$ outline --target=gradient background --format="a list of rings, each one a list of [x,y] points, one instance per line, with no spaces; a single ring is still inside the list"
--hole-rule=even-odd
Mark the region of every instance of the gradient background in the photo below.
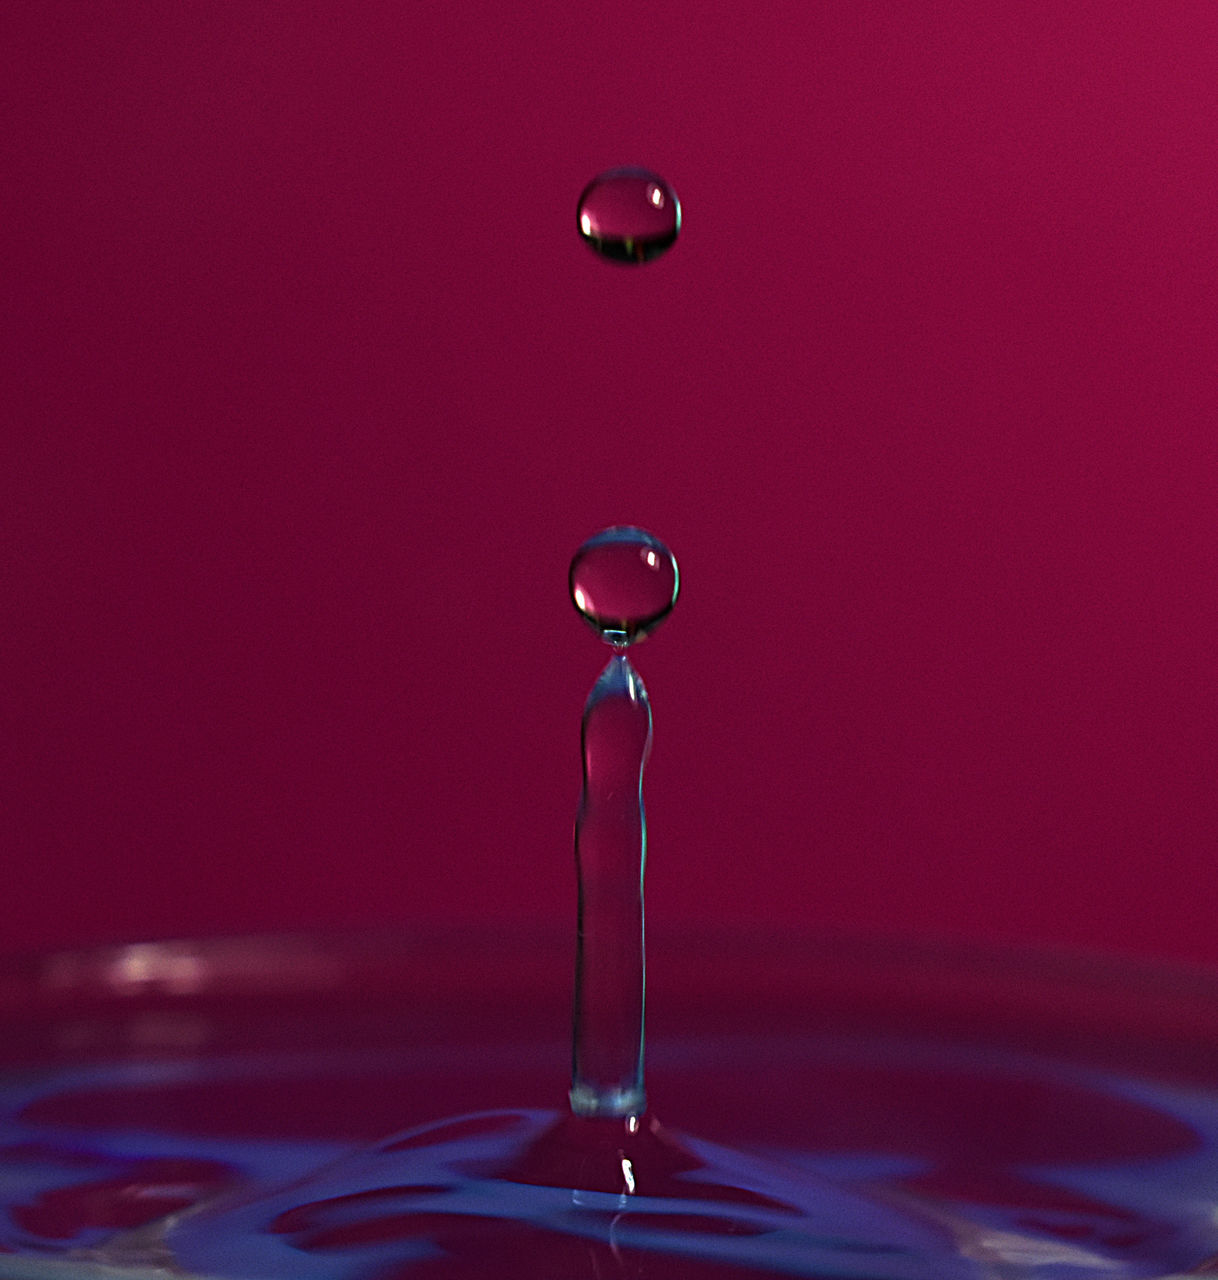
[[[4,429],[0,447],[2,949],[261,927],[571,919],[579,708],[606,655],[566,600],[565,566],[577,544],[607,523],[641,523],[671,543],[683,566],[682,602],[636,658],[653,696],[657,738],[648,780],[651,918],[1037,942],[1218,961],[1218,556],[1214,538],[1218,481],[1218,8],[1211,0],[781,3],[490,4],[7,0],[3,8]],[[682,195],[685,231],[668,257],[638,270],[601,263],[576,237],[575,197],[596,171],[632,162],[658,169]]]

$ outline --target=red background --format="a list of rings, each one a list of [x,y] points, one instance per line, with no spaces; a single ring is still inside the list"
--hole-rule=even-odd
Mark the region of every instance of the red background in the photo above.
[[[3,886],[0,943],[5,949],[169,934],[333,924],[571,918],[579,708],[605,656],[566,600],[565,564],[581,540],[607,523],[640,523],[669,541],[683,565],[682,602],[638,656],[657,718],[649,785],[651,916],[1064,944],[1218,961],[1218,712],[1215,389],[1218,366],[1218,8],[1211,1],[778,4],[372,2],[5,3],[4,419],[0,474]],[[638,270],[601,263],[577,239],[573,204],[593,173],[643,163],[669,177],[685,203],[683,237],[667,258]]]

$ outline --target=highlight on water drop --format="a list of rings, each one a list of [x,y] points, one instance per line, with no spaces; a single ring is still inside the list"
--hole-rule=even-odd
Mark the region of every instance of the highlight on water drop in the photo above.
[[[577,209],[579,233],[586,243],[601,256],[616,263],[638,264],[651,261],[665,253],[676,241],[681,227],[681,206],[675,191],[664,178],[643,168],[625,166],[602,173],[591,181],[580,196]]]

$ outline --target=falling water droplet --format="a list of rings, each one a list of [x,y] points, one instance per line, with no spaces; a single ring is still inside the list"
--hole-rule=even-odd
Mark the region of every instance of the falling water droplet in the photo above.
[[[604,530],[581,545],[571,562],[569,580],[571,596],[576,609],[605,641],[620,649],[646,636],[670,614],[679,590],[679,576],[675,557],[663,542],[643,530],[625,525]]]
[[[622,263],[643,263],[659,257],[675,243],[682,223],[680,203],[674,189],[660,176],[641,168],[618,168],[598,175],[582,192],[578,205],[578,223],[580,234],[588,245],[605,258]]]

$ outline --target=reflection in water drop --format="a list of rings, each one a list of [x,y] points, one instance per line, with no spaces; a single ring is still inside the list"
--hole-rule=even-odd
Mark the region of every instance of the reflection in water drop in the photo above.
[[[662,177],[641,168],[619,168],[600,174],[583,190],[577,208],[579,231],[586,243],[602,256],[613,261],[636,264],[653,260],[668,250],[676,241],[681,226],[681,207],[675,191]]]

